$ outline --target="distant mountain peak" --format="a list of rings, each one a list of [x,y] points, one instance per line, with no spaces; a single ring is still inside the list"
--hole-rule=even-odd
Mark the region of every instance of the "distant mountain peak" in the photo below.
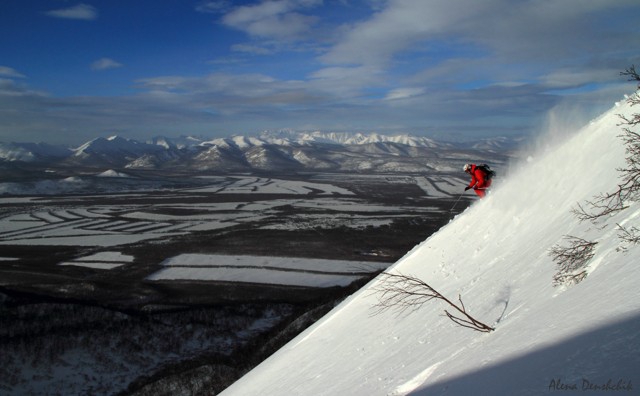
[[[386,135],[375,132],[368,133],[358,132],[323,132],[319,131],[305,132],[298,132],[286,130],[277,132],[265,131],[259,135],[262,140],[269,141],[281,141],[285,139],[293,143],[302,144],[311,144],[316,143],[327,144],[350,145],[359,145],[381,143],[396,143],[416,147],[428,147],[435,148],[439,147],[450,146],[448,143],[440,142],[430,138],[410,135],[405,133],[401,134]]]
[[[115,135],[95,138],[74,149],[52,149],[30,143],[7,145],[0,144],[0,159],[7,163],[17,162],[48,163],[63,166],[82,166],[109,169],[126,168],[149,169],[183,169],[232,171],[281,171],[304,170],[363,171],[362,164],[367,163],[366,171],[403,172],[423,172],[432,169],[459,169],[460,163],[468,159],[469,151],[464,154],[464,159],[456,160],[460,155],[456,150],[464,149],[478,152],[478,158],[484,162],[504,161],[506,148],[512,149],[509,139],[499,139],[462,146],[408,134],[387,135],[375,132],[371,133],[323,132],[319,131],[299,132],[286,130],[273,132],[266,131],[256,136],[237,135],[209,140],[192,136],[168,137],[158,136],[144,142]]]

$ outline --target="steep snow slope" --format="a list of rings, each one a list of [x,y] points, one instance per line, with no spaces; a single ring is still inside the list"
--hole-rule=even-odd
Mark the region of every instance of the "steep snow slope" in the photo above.
[[[379,295],[371,290],[381,279],[374,280],[225,391],[224,396],[241,395],[537,395],[577,389],[580,393],[584,386],[616,387],[622,394],[634,394],[640,387],[640,245],[623,245],[617,235],[616,223],[628,226],[639,226],[640,204],[634,203],[627,209],[597,225],[579,222],[570,211],[578,203],[615,188],[618,176],[616,169],[624,165],[625,150],[621,140],[618,113],[631,114],[633,109],[624,101],[559,145],[516,170],[484,200],[480,201],[405,256],[390,270],[418,276],[451,300],[461,296],[468,311],[479,320],[496,327],[492,333],[480,333],[456,325],[442,314],[447,307],[442,301],[431,301],[417,310],[401,315],[390,311],[374,315]],[[551,280],[557,269],[547,251],[555,244],[563,244],[563,235],[571,235],[598,242],[585,279],[575,286],[554,287]],[[589,394],[613,393],[609,390]]]

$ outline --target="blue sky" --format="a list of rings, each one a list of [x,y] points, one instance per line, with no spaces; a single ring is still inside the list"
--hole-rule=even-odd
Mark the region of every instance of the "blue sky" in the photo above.
[[[255,134],[264,130],[335,131],[406,133],[444,138],[465,138],[536,133],[551,109],[568,105],[590,117],[608,108],[636,87],[618,74],[640,60],[639,1],[633,0],[221,0],[3,0],[0,9],[0,141],[37,141],[75,145],[96,137],[117,135],[142,140],[155,136],[199,135],[206,137]]]

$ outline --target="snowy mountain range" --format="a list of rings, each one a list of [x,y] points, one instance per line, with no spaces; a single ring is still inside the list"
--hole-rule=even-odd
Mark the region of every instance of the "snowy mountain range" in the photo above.
[[[6,165],[25,163],[50,166],[66,166],[100,168],[162,169],[166,168],[199,171],[244,171],[259,170],[264,171],[305,170],[360,171],[423,171],[431,169],[446,170],[451,166],[451,158],[462,161],[468,158],[489,158],[495,161],[503,161],[519,143],[520,139],[502,138],[485,139],[471,144],[454,144],[417,136],[350,133],[301,133],[282,131],[261,133],[258,137],[238,136],[208,140],[204,138],[185,136],[177,138],[159,137],[143,142],[116,136],[94,139],[76,148],[68,148],[43,144],[23,143],[0,143],[0,162]]]
[[[621,179],[620,169],[629,168],[629,152],[621,137],[620,114],[632,120],[632,105],[625,100],[556,146],[534,154],[485,197],[408,253],[388,270],[389,274],[414,276],[494,330],[482,333],[451,321],[448,312],[465,317],[440,298],[413,305],[420,295],[406,295],[408,307],[398,303],[389,310],[379,310],[389,288],[388,277],[379,276],[222,393],[226,396],[289,395],[527,395],[588,393],[593,394],[635,394],[640,383],[640,291],[637,282],[640,277],[640,201],[627,199],[620,209],[583,222],[573,210],[580,206],[599,213],[604,208],[587,204],[603,194],[615,192]],[[556,283],[563,268],[583,280]]]

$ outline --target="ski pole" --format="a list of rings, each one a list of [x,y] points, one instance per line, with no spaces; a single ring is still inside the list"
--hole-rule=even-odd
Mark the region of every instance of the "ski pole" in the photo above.
[[[453,210],[461,198],[464,193],[465,192],[461,193],[453,205],[450,210],[450,212],[453,211]]]

